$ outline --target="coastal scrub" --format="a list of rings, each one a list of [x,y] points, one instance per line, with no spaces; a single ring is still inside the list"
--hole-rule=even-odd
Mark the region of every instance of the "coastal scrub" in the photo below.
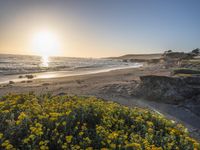
[[[200,145],[197,141],[190,137],[186,128],[180,124],[177,124],[172,121],[166,119],[160,115],[145,109],[137,108],[129,108],[113,102],[101,100],[93,97],[61,96],[55,96],[45,95],[37,96],[33,94],[10,95],[12,94],[1,97],[0,102],[0,149],[39,149],[43,150],[68,149],[72,150],[84,149],[88,150],[99,149],[105,150],[110,149],[152,150],[177,149],[186,150],[200,150]]]

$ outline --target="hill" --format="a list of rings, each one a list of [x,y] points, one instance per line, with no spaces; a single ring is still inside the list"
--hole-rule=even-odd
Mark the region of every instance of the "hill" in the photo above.
[[[109,58],[116,59],[125,59],[123,60],[128,59],[138,59],[145,60],[156,59],[160,59],[162,55],[161,53],[156,53],[158,54],[129,54],[117,57],[111,57]]]

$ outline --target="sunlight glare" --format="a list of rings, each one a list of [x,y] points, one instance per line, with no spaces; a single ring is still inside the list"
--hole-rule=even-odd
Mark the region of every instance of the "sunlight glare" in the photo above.
[[[44,55],[45,56],[41,56],[41,66],[44,67],[48,67],[49,65],[49,57]]]
[[[43,60],[48,60],[43,56],[54,56],[59,54],[59,42],[58,38],[54,33],[47,31],[42,31],[37,33],[33,36],[32,47],[35,53],[43,57]]]

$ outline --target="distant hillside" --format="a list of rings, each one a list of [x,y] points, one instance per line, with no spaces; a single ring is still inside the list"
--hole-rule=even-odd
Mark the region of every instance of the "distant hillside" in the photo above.
[[[129,54],[117,57],[109,57],[112,59],[140,59],[144,60],[155,59],[160,59],[162,55],[161,53],[156,53],[158,54]]]

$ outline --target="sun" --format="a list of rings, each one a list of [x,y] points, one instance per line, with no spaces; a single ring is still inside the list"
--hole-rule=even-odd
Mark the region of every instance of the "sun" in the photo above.
[[[52,32],[44,30],[45,31],[42,31],[38,32],[33,35],[32,44],[32,48],[34,52],[38,55],[47,57],[50,56],[54,56],[59,54],[59,42],[58,38],[56,34]]]
[[[46,30],[42,30],[42,31],[37,32],[33,34],[32,41],[32,49],[34,54],[41,56],[41,66],[44,67],[48,67],[49,65],[49,56],[55,56],[59,55],[60,51],[59,52],[60,46],[58,36],[54,33]]]

